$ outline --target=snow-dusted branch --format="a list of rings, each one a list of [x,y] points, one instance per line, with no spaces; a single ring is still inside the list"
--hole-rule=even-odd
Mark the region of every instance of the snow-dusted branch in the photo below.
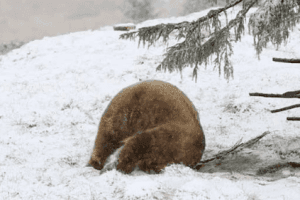
[[[195,167],[193,168],[198,170],[206,164],[204,163],[208,163],[214,160],[218,159],[222,159],[229,155],[229,154],[236,153],[242,150],[247,147],[249,147],[256,143],[257,142],[262,138],[271,132],[267,131],[262,134],[250,140],[245,143],[240,143],[241,141],[240,139],[233,147],[228,150],[223,151],[219,153],[211,158],[200,162],[194,166]]]
[[[128,33],[125,33],[121,35],[120,34],[120,39],[135,39],[138,35],[139,39],[139,45],[142,40],[144,46],[146,41],[147,43],[148,41],[148,47],[152,45],[158,40],[159,40],[161,36],[163,37],[163,41],[165,42],[169,39],[169,35],[172,31],[177,30],[179,30],[178,39],[184,37],[186,33],[195,31],[199,24],[209,20],[210,19],[220,14],[230,8],[233,7],[243,1],[244,0],[237,0],[233,2],[232,2],[224,7],[216,10],[211,10],[207,15],[202,17],[195,21],[191,22],[184,21],[184,22],[177,23],[159,24],[155,26],[144,27],[139,29],[140,30]]]

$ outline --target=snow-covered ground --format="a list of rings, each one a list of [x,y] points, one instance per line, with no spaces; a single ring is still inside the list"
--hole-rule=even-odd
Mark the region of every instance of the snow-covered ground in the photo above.
[[[300,69],[299,64],[272,63],[272,57],[300,58],[300,25],[291,34],[288,44],[277,51],[270,45],[262,52],[261,61],[257,59],[253,46],[253,38],[246,33],[240,42],[234,44],[234,54],[232,58],[234,69],[234,79],[227,83],[209,64],[206,71],[203,66],[198,72],[198,83],[192,82],[192,68],[184,68],[181,79],[180,73],[156,72],[155,68],[162,59],[166,46],[160,41],[155,47],[145,48],[137,48],[137,41],[118,40],[119,36],[122,32],[114,32],[112,27],[106,27],[101,30],[80,32],[33,41],[0,57],[0,195],[0,199],[123,199],[238,199],[252,200],[300,199],[300,170],[285,168],[276,173],[263,176],[254,175],[258,168],[279,162],[293,161],[300,162],[300,123],[285,120],[289,116],[300,116],[300,108],[272,114],[270,110],[299,103],[299,99],[290,99],[250,97],[249,92],[280,93],[299,89]],[[91,154],[100,118],[104,110],[113,97],[123,88],[145,79],[156,79],[170,82],[185,92],[198,109],[207,144],[203,159],[209,158],[220,151],[230,148],[240,139],[244,142],[267,131],[272,132],[252,147],[222,161],[221,165],[211,165],[196,171],[182,165],[173,165],[166,167],[162,173],[150,175],[140,171],[125,175],[114,169],[101,174],[95,169],[85,167]],[[147,21],[137,25],[137,28],[154,24],[195,20],[208,12],[204,11],[183,17]],[[177,42],[171,39],[168,46]]]

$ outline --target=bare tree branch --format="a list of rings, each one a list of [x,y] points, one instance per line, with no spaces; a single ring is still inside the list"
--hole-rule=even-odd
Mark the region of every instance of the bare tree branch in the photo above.
[[[274,113],[283,111],[295,108],[300,107],[300,104],[296,104],[291,106],[280,108],[281,109],[271,110],[271,113]]]
[[[292,63],[300,63],[300,59],[293,59],[279,58],[273,58],[273,61],[276,62]]]
[[[298,95],[290,95],[289,93],[279,94],[275,94],[259,93],[249,93],[249,96],[260,96],[264,97],[279,98],[300,98],[300,96]]]
[[[287,120],[292,121],[300,121],[300,117],[287,117]]]
[[[233,147],[228,150],[223,151],[220,153],[219,153],[211,158],[203,161],[201,161],[192,168],[199,170],[205,163],[208,163],[216,159],[220,159],[224,158],[230,154],[232,153],[236,153],[242,150],[247,147],[249,147],[256,143],[257,142],[262,138],[271,132],[267,131],[262,134],[250,140],[245,143],[240,143],[241,140],[236,143]]]
[[[292,162],[284,162],[286,163],[282,163],[274,164],[270,166],[261,168],[257,171],[257,175],[263,175],[267,173],[273,173],[283,168],[287,167],[298,168],[300,167],[300,163]]]
[[[289,91],[284,93],[283,96],[291,97],[295,97],[299,96],[300,92],[300,90],[296,90],[298,91]]]

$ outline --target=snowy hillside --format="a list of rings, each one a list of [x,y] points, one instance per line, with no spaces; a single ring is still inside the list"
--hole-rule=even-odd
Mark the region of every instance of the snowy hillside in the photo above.
[[[249,92],[278,93],[295,90],[299,90],[300,68],[299,64],[272,63],[272,57],[300,58],[300,25],[291,34],[288,44],[277,51],[271,45],[261,54],[261,60],[257,59],[253,46],[253,38],[246,33],[241,42],[234,44],[234,54],[232,58],[234,69],[234,79],[227,83],[209,64],[206,71],[203,66],[199,69],[197,84],[192,79],[192,68],[184,68],[181,79],[180,73],[156,72],[155,68],[163,58],[166,46],[161,42],[150,48],[137,47],[137,42],[117,39],[122,32],[114,32],[110,26],[97,31],[85,31],[33,41],[0,57],[0,135],[0,199],[127,199],[259,199],[263,200],[270,199],[300,199],[300,170],[287,168],[276,173],[257,177],[255,173],[259,167],[286,161],[300,162],[300,122],[288,122],[285,117],[300,116],[300,108],[271,114],[271,110],[299,103],[299,99],[290,99],[250,97]],[[104,110],[113,97],[123,88],[145,79],[157,79],[173,83],[188,96],[198,109],[207,144],[203,159],[209,158],[220,151],[230,148],[240,139],[246,141],[268,131],[272,132],[252,147],[225,161],[222,165],[211,166],[195,171],[183,165],[170,165],[161,174],[149,175],[139,171],[126,175],[114,170],[101,174],[95,169],[85,167],[91,154],[100,118]],[[206,14],[209,10],[184,17],[152,20],[138,24],[137,28],[162,23],[192,21]],[[177,42],[172,39],[169,46]]]

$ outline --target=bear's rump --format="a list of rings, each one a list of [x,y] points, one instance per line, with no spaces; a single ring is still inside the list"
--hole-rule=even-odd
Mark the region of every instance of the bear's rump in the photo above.
[[[125,145],[121,152],[117,168],[129,174],[137,165],[141,170],[150,172],[151,170],[158,172],[169,164],[176,163],[180,163],[192,166],[199,162],[204,151],[205,143],[202,143],[203,139],[201,132],[193,133],[193,137],[189,137],[188,126],[181,126],[175,123],[168,123],[136,134],[127,138],[123,141]]]
[[[115,96],[110,103],[103,114],[96,139],[95,146],[91,159],[89,163],[95,168],[102,169],[104,163],[109,155],[113,154],[116,149],[120,149],[119,163],[116,167],[128,173],[132,171],[134,166],[139,166],[142,170],[147,171],[152,170],[159,171],[168,164],[177,163],[182,163],[186,165],[193,165],[200,161],[205,147],[205,138],[199,120],[198,113],[190,100],[177,88],[171,84],[160,81],[147,82],[147,81],[124,89]]]

